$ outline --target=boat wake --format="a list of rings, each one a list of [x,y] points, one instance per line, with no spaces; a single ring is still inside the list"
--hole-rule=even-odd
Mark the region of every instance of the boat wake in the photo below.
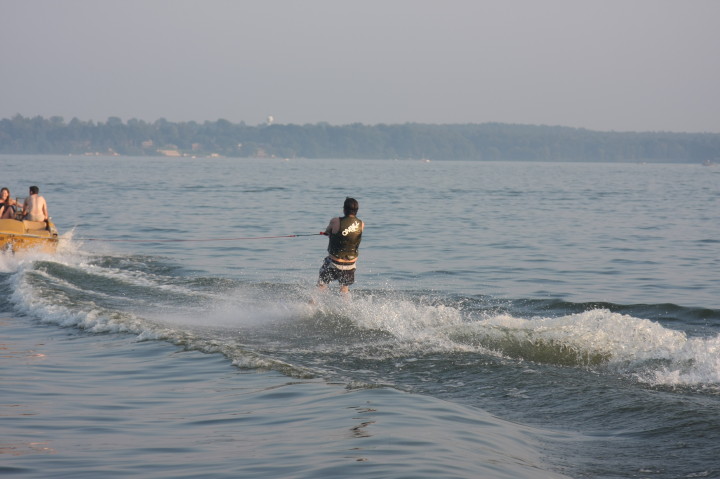
[[[720,334],[712,331],[692,336],[666,321],[623,314],[601,306],[579,311],[571,303],[549,315],[540,308],[528,310],[527,300],[499,301],[485,297],[460,297],[423,291],[355,290],[351,301],[334,293],[319,294],[312,284],[249,283],[221,277],[187,277],[177,268],[155,257],[94,255],[67,248],[54,255],[0,256],[0,269],[10,293],[11,306],[15,313],[27,315],[42,322],[81,329],[91,333],[124,333],[136,335],[139,340],[162,340],[205,352],[223,354],[240,367],[276,370],[294,377],[322,377],[352,381],[356,372],[371,370],[379,363],[414,361],[432,356],[462,358],[454,363],[470,366],[487,358],[578,368],[622,376],[650,386],[701,387],[720,391]],[[389,382],[379,373],[361,375],[379,383]]]

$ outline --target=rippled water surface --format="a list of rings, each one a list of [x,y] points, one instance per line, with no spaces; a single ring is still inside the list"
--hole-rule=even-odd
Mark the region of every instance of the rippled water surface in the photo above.
[[[716,458],[720,452],[720,279],[720,169],[696,165],[287,160],[36,157],[35,178],[14,167],[4,180],[14,194],[38,183],[63,238],[57,255],[0,255],[2,382],[0,410],[3,420],[0,473],[45,478],[53,470],[71,477],[302,477],[683,477],[719,477]],[[316,234],[339,212],[345,196],[356,196],[366,228],[352,301],[315,291],[314,284],[328,239]],[[0,157],[6,165],[22,164],[26,157]]]

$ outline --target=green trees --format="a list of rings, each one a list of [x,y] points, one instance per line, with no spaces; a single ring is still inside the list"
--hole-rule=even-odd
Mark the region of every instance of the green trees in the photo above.
[[[166,154],[193,156],[344,158],[372,158],[383,159],[406,158],[442,160],[482,160],[489,161],[512,160],[537,161],[645,161],[690,162],[720,161],[720,134],[699,134],[658,132],[638,133],[602,132],[554,126],[514,125],[496,123],[436,125],[410,123],[389,125],[365,125],[358,123],[340,126],[323,123],[301,125],[281,124],[250,126],[221,119],[215,121],[174,123],[162,118],[152,123],[132,118],[125,123],[119,117],[110,117],[104,122],[87,122],[74,118],[68,122],[57,116],[47,119],[40,117],[27,118],[17,115],[12,118],[0,120],[0,153],[31,154],[155,155]]]

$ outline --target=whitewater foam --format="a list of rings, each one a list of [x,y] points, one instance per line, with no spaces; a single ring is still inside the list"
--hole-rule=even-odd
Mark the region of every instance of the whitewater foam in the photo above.
[[[11,272],[12,301],[17,311],[65,327],[75,327],[92,332],[118,332],[136,334],[139,340],[161,339],[203,350],[221,351],[243,366],[278,364],[284,369],[291,367],[281,359],[255,354],[262,344],[278,343],[277,349],[352,352],[378,358],[411,358],[421,354],[442,352],[488,354],[518,360],[611,370],[652,385],[720,384],[720,337],[689,339],[684,332],[670,329],[657,322],[600,309],[556,317],[521,318],[508,313],[464,308],[463,301],[441,299],[390,291],[358,293],[350,302],[337,294],[318,295],[304,286],[286,287],[228,282],[221,288],[203,283],[199,290],[188,279],[167,277],[155,272],[114,266],[91,256],[68,251],[51,259],[45,256],[14,257],[0,256],[0,268]],[[252,346],[245,345],[247,334],[253,335],[259,331]],[[308,304],[308,297],[315,297],[314,304]]]

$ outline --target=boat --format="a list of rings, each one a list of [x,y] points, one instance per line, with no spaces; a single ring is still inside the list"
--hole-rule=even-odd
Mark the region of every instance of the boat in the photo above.
[[[0,219],[0,250],[18,252],[16,251],[35,249],[45,252],[55,252],[58,242],[58,233],[52,221],[43,222],[12,219]]]
[[[58,242],[58,232],[54,224],[50,219],[47,221],[30,221],[20,219],[19,212],[15,219],[0,219],[0,250],[16,252],[26,250],[34,250],[51,253],[55,252]]]

